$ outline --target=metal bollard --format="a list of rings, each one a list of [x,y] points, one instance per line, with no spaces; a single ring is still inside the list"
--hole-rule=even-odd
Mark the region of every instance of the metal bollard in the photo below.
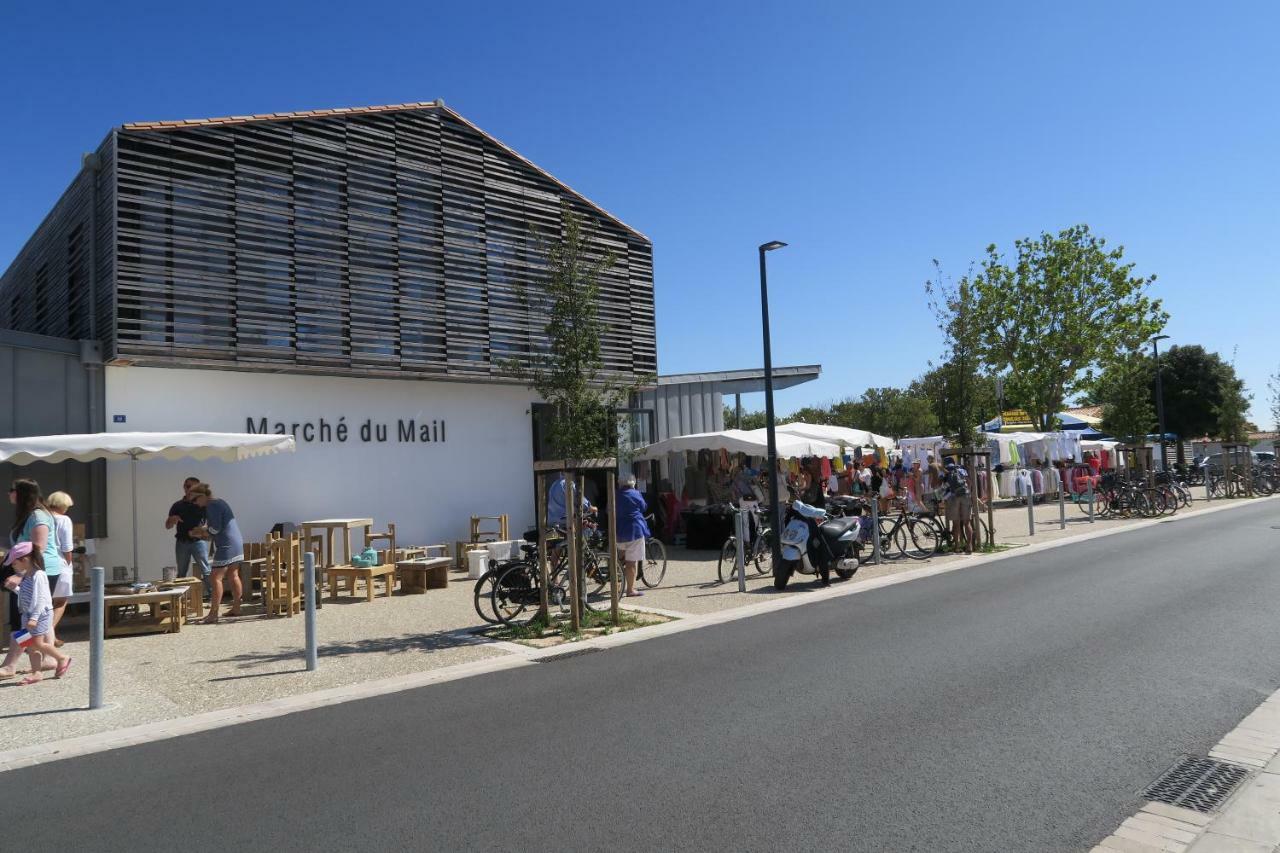
[[[745,574],[745,552],[748,546],[749,527],[745,510],[739,510],[735,515],[735,522],[737,541],[736,557],[735,558],[739,592],[746,593]]]
[[[879,525],[878,496],[872,495],[870,502],[871,508],[873,533],[872,537],[873,549],[873,564],[880,565],[882,561],[881,546],[881,535]]]
[[[1027,494],[1027,499],[1028,513],[1029,533],[1030,537],[1035,535],[1034,504],[1034,494]]]
[[[90,709],[101,709],[104,705],[104,641],[105,607],[104,595],[105,581],[105,569],[99,565],[90,568],[90,642],[89,705]]]
[[[1065,486],[1060,486],[1059,490],[1060,520],[1060,529],[1065,530],[1066,526],[1065,497]]]
[[[1092,475],[1090,475],[1088,479],[1088,518],[1090,523],[1094,523],[1095,503],[1095,498]]]
[[[315,556],[313,552],[309,551],[304,554],[304,587],[305,605],[304,616],[306,651],[306,671],[315,671],[318,666],[316,631],[316,594],[315,571]]]

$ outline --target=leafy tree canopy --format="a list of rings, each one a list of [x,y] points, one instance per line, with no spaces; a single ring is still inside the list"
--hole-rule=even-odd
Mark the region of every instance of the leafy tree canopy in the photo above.
[[[1150,389],[1153,367],[1151,360],[1140,351],[1135,350],[1121,355],[1110,362],[1099,378],[1096,387],[1099,401],[1103,408],[1103,430],[1126,443],[1140,444],[1145,442],[1156,422],[1156,415]]]
[[[972,282],[975,292],[974,314],[979,336],[978,348],[985,365],[998,372],[1008,372],[1005,397],[1027,409],[1040,427],[1047,430],[1066,399],[1093,375],[1162,330],[1168,315],[1146,292],[1156,277],[1135,277],[1132,263],[1124,263],[1123,247],[1108,248],[1105,240],[1092,234],[1087,225],[1077,225],[1057,233],[1016,240],[1013,258],[1008,262],[993,243]]]

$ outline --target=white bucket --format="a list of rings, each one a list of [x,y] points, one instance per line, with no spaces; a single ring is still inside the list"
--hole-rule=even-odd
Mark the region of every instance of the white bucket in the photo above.
[[[488,570],[488,562],[489,552],[486,550],[471,550],[467,552],[468,562],[468,578],[474,580],[478,579]]]

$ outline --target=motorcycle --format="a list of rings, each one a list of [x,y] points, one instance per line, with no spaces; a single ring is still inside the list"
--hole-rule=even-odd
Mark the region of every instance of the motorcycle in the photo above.
[[[824,586],[829,584],[831,571],[835,571],[840,579],[850,579],[860,566],[860,542],[861,524],[858,516],[831,518],[824,510],[795,501],[788,507],[780,540],[782,560],[774,568],[774,587],[779,590],[784,589],[794,573],[817,575]]]

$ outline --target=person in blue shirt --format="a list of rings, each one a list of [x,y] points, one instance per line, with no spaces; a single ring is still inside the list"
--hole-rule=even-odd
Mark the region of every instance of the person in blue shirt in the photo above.
[[[645,517],[648,508],[643,496],[636,488],[636,478],[629,473],[622,477],[616,498],[616,532],[619,550],[624,561],[625,597],[636,597],[644,594],[634,588],[640,565],[645,558],[646,539],[651,535]]]
[[[565,481],[562,476],[557,476],[553,480],[548,492],[547,511],[547,523],[551,526],[559,528],[564,526],[566,521],[566,490]],[[590,503],[584,496],[582,503],[584,513],[588,513],[593,509]]]
[[[218,623],[224,585],[224,576],[228,580],[232,597],[232,605],[226,616],[231,617],[240,616],[243,587],[239,574],[240,563],[244,560],[243,538],[233,512],[225,500],[214,497],[208,484],[200,483],[190,489],[190,498],[206,515],[205,524],[192,530],[191,535],[196,538],[213,542],[214,557],[211,566],[211,583],[212,589],[209,614],[202,621],[205,625]]]

